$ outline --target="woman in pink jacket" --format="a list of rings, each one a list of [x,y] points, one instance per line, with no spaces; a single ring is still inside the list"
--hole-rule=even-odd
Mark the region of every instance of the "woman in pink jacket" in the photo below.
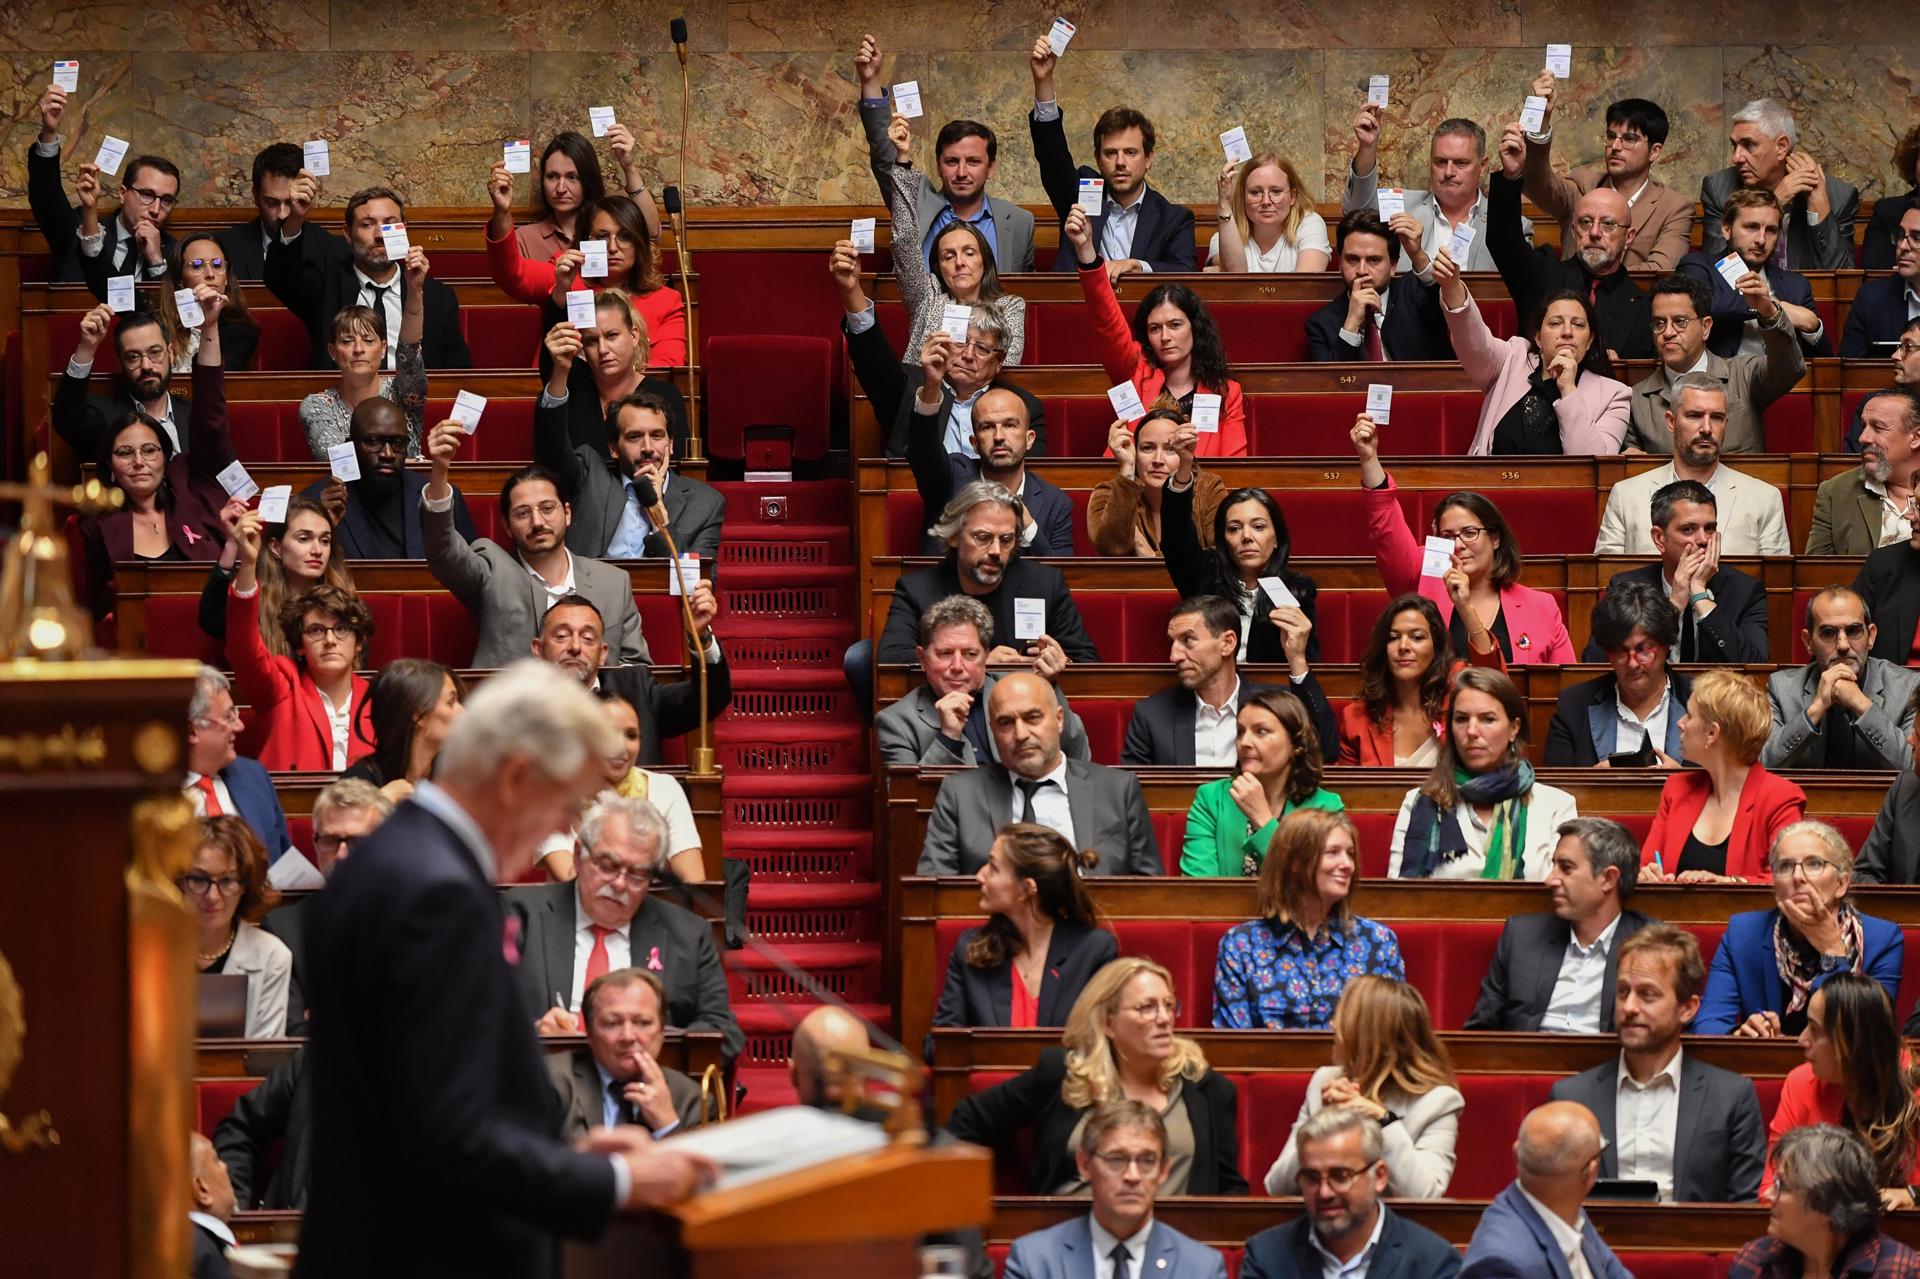
[[[1375,423],[1363,413],[1350,432],[1359,462],[1370,538],[1382,581],[1389,596],[1416,591],[1436,604],[1456,652],[1479,666],[1496,646],[1508,664],[1573,663],[1576,659],[1558,603],[1551,595],[1519,584],[1523,563],[1517,542],[1495,505],[1479,493],[1463,491],[1443,497],[1436,509],[1430,533],[1453,542],[1453,551],[1444,574],[1423,574],[1424,547],[1413,535],[1391,479],[1378,459]]]
[[[1533,323],[1533,337],[1496,338],[1488,328],[1458,269],[1443,249],[1432,261],[1451,340],[1465,372],[1485,392],[1471,455],[1551,454],[1588,455],[1620,453],[1629,424],[1630,389],[1615,379],[1605,349],[1597,340],[1590,302],[1576,292],[1564,291],[1546,296]]]

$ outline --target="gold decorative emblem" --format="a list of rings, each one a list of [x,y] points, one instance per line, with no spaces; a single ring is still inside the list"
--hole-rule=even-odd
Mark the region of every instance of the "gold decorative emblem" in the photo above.
[[[23,994],[4,955],[0,953],[0,1100],[4,1096],[24,1056],[23,1043],[26,1031]],[[44,1110],[24,1119],[17,1128],[0,1113],[0,1152],[17,1155],[36,1147],[50,1147],[59,1144],[59,1135],[52,1127],[51,1116]]]
[[[132,752],[136,763],[148,774],[163,774],[173,769],[179,758],[177,733],[172,726],[154,721],[146,724],[136,731],[132,740]]]

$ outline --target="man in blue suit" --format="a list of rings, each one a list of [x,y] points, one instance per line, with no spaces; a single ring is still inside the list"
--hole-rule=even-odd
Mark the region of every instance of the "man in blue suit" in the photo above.
[[[1099,1105],[1086,1119],[1076,1157],[1080,1177],[1088,1183],[1092,1199],[1092,1212],[1015,1240],[1005,1263],[1004,1279],[1161,1279],[1162,1275],[1190,1279],[1226,1279],[1225,1260],[1218,1252],[1153,1219],[1154,1198],[1170,1172],[1165,1127],[1158,1113],[1138,1101],[1122,1100]]]
[[[286,819],[269,774],[257,761],[237,756],[236,738],[242,726],[226,675],[211,666],[201,665],[188,713],[186,795],[200,816],[239,815],[265,847],[269,860],[268,880],[277,890],[319,888],[323,881],[316,867],[293,846]]]
[[[1515,1148],[1519,1176],[1491,1202],[1475,1231],[1459,1274],[1461,1279],[1633,1279],[1627,1270],[1585,1217],[1581,1206],[1597,1180],[1604,1146],[1598,1121],[1586,1107],[1573,1102],[1551,1102],[1530,1112],[1523,1122]]]
[[[1920,208],[1911,208],[1903,215],[1896,234],[1893,275],[1864,282],[1853,302],[1845,328],[1840,354],[1847,359],[1890,356],[1908,322],[1920,314]]]
[[[1716,264],[1730,253],[1739,256],[1748,270],[1762,274],[1775,304],[1784,311],[1806,357],[1830,357],[1833,353],[1830,338],[1815,307],[1811,286],[1805,276],[1788,269],[1777,257],[1783,213],[1781,204],[1771,191],[1743,187],[1730,195],[1721,221],[1725,249],[1715,256],[1703,250],[1691,250],[1680,259],[1675,271],[1701,280],[1712,291],[1708,314],[1713,326],[1705,341],[1708,351],[1725,360],[1744,350],[1757,353],[1762,347],[1761,321],[1748,301],[1720,272]]]
[[[1328,1106],[1315,1113],[1296,1130],[1299,1188],[1308,1212],[1289,1224],[1265,1230],[1247,1240],[1240,1271],[1241,1279],[1317,1279],[1353,1273],[1359,1265],[1368,1279],[1449,1279],[1460,1271],[1460,1257],[1453,1247],[1437,1234],[1392,1212],[1381,1200],[1389,1182],[1380,1129],[1372,1118],[1348,1107]]]

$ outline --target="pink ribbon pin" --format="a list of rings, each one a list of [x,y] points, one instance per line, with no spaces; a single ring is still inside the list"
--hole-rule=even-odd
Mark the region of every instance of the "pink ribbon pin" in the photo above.
[[[190,526],[183,524],[182,529],[183,533],[187,540],[189,546],[195,544],[198,540],[202,540],[202,536],[197,534]]]
[[[649,971],[656,972],[662,972],[664,966],[660,956],[659,948],[651,946],[646,966]]]
[[[505,918],[503,932],[503,955],[509,966],[517,966],[522,959],[521,936],[521,921],[519,916],[510,914]]]

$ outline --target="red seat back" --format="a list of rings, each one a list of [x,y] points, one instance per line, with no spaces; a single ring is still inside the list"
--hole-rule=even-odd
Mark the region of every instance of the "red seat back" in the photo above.
[[[462,307],[460,314],[460,325],[472,356],[473,367],[480,369],[528,369],[536,367],[544,336],[542,309],[535,305],[503,304]]]
[[[256,1078],[217,1078],[195,1080],[195,1131],[210,1139],[216,1126],[231,1112],[236,1103],[262,1081]]]
[[[1111,699],[1084,699],[1072,705],[1086,728],[1092,762],[1111,766],[1119,764],[1122,745],[1134,702]]]
[[[251,368],[265,371],[293,371],[307,369],[310,363],[311,341],[308,331],[298,315],[289,310],[276,308],[253,311],[253,316],[260,329]]]
[[[825,338],[766,335],[713,337],[707,344],[708,377],[706,383],[709,454],[714,457],[746,461],[748,428],[784,427],[791,437],[789,459],[816,460],[824,456],[828,445],[835,347]]]
[[[1802,391],[1788,394],[1768,407],[1764,415],[1764,429],[1767,451],[1775,453],[1805,453],[1817,451],[1814,429],[1814,398],[1810,392]],[[1851,422],[1851,416],[1842,417],[1842,432]]]

